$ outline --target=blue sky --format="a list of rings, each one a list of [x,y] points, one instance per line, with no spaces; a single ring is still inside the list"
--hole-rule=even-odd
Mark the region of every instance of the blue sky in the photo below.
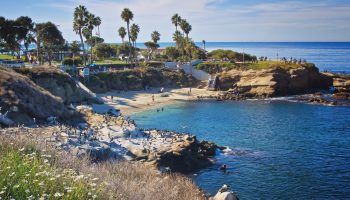
[[[134,23],[140,24],[141,30],[139,37],[140,42],[148,41],[152,31],[157,30],[161,33],[161,41],[166,42],[172,40],[172,34],[176,28],[170,22],[171,14],[178,13],[185,18],[192,24],[193,30],[190,35],[196,42],[204,39],[209,42],[232,41],[252,42],[259,41],[350,41],[350,0],[250,0],[123,0],[17,0],[9,1],[2,0],[0,10],[0,15],[10,19],[23,15],[31,16],[35,22],[51,21],[55,24],[59,24],[65,38],[70,41],[79,39],[72,29],[73,9],[80,4],[85,5],[89,11],[102,18],[101,35],[107,42],[121,42],[116,30],[125,24],[120,18],[120,13],[123,8],[128,7],[135,13]]]

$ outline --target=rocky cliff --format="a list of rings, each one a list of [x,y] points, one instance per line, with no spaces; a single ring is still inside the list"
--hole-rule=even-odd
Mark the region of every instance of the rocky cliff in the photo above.
[[[61,71],[53,67],[36,67],[34,68],[24,68],[16,69],[16,73],[17,72],[26,76],[31,79],[34,83],[48,91],[53,95],[62,99],[64,104],[79,103],[85,102],[92,103],[96,103],[99,101],[93,95],[79,86],[75,80],[71,78],[68,74]]]
[[[141,69],[125,70],[121,70],[113,72],[100,73],[90,76],[89,80],[81,80],[86,86],[94,92],[98,93],[102,93],[107,92],[111,90],[141,90],[147,87],[159,87],[163,86],[178,87],[185,87],[197,85],[198,81],[196,79],[186,74],[182,71],[176,71],[164,68],[160,69],[149,67]]]
[[[16,72],[12,70],[3,68],[0,67],[0,101],[1,113],[3,114],[7,113],[6,116],[9,120],[7,125],[22,124],[30,124],[34,123],[34,119],[35,117],[38,123],[41,120],[46,120],[47,117],[53,116],[64,119],[67,119],[76,116],[77,113],[68,110],[64,104],[61,98],[57,97],[53,95],[49,92],[36,84],[31,80],[27,77]]]
[[[266,97],[281,96],[297,94],[309,93],[319,89],[325,89],[333,85],[333,81],[332,77],[319,73],[318,69],[314,66],[302,67],[294,69],[284,69],[278,68],[262,70],[233,70],[220,74],[217,78],[217,84],[216,88],[219,90],[230,90],[237,95],[241,95],[245,97],[258,97],[256,98]]]

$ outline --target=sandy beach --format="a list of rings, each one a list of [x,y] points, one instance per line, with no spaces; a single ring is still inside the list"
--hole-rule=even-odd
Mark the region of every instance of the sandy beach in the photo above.
[[[197,100],[199,96],[215,96],[219,92],[213,91],[209,91],[205,89],[192,88],[189,95],[190,88],[176,88],[178,89],[170,88],[164,88],[163,93],[159,93],[161,88],[151,88],[153,89],[138,91],[113,91],[106,93],[96,95],[105,102],[105,105],[94,105],[96,110],[96,106],[98,110],[110,108],[112,107],[121,110],[123,115],[129,115],[151,109],[155,109],[164,107],[171,104],[182,101],[186,101]],[[152,97],[154,94],[154,102]],[[113,99],[110,97],[113,96]]]

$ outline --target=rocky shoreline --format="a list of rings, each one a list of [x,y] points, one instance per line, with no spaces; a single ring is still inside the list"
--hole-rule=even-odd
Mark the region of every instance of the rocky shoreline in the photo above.
[[[210,158],[214,156],[217,146],[213,143],[202,141],[198,141],[195,136],[167,131],[155,130],[144,130],[139,128],[131,121],[120,116],[116,117],[94,113],[86,107],[76,109],[85,116],[86,122],[78,125],[78,127],[74,127],[62,125],[56,125],[44,127],[24,128],[26,127],[1,129],[7,133],[21,133],[24,135],[34,135],[36,139],[48,144],[54,145],[56,149],[68,152],[73,155],[80,157],[89,156],[94,161],[117,160],[124,160],[140,162],[160,170],[170,172],[178,172],[186,174],[209,166],[213,163]]]

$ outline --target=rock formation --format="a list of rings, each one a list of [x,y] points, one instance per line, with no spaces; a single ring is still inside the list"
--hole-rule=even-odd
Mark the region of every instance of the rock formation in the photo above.
[[[278,68],[263,70],[233,70],[219,74],[217,82],[217,89],[222,90],[227,90],[232,89],[234,94],[252,98],[254,97],[261,98],[268,97],[310,93],[318,89],[326,89],[333,85],[332,78],[319,72],[317,68],[313,66],[314,67],[307,67],[287,70]]]

